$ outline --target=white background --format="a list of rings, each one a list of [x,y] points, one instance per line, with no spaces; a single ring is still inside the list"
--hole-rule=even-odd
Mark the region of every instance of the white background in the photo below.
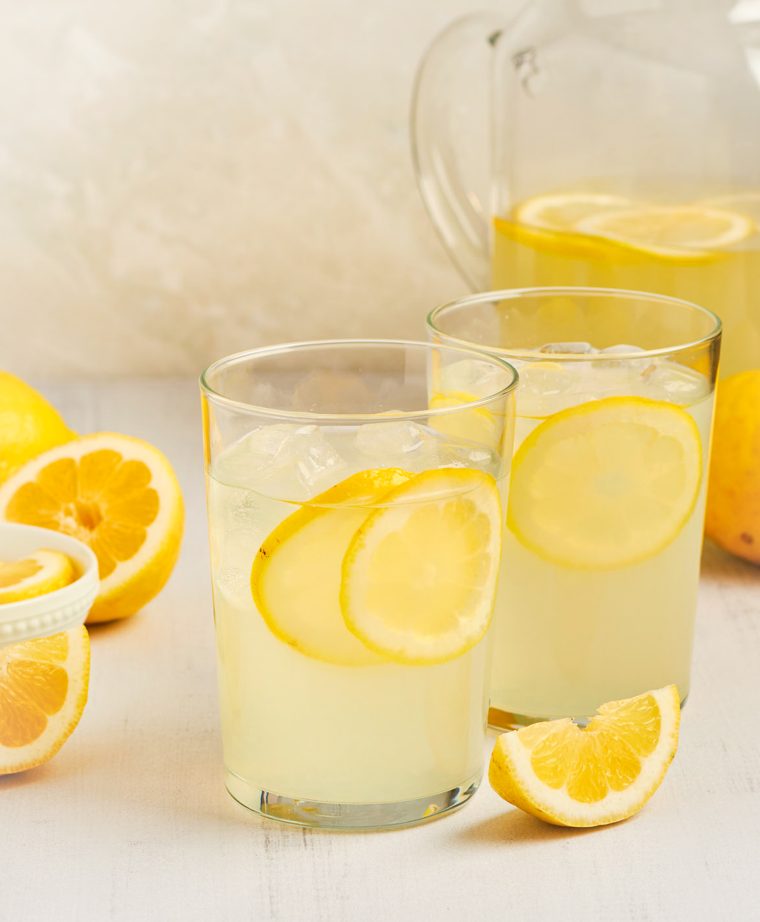
[[[0,339],[0,365],[23,375],[61,376],[196,373],[209,360],[231,351],[284,340],[356,335],[421,337],[427,309],[466,290],[432,231],[415,186],[407,120],[416,64],[434,35],[454,17],[495,4],[477,0],[383,0],[382,4],[339,0],[75,0],[0,1],[0,324],[9,333]]]

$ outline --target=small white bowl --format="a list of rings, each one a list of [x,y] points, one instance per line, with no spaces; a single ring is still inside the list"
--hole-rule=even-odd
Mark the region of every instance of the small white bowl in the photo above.
[[[49,635],[72,628],[84,622],[98,592],[99,582],[97,558],[90,548],[75,538],[59,532],[30,525],[0,523],[0,560],[19,559],[40,549],[56,550],[69,555],[80,575],[68,585],[45,594],[16,602],[0,603],[0,646]]]

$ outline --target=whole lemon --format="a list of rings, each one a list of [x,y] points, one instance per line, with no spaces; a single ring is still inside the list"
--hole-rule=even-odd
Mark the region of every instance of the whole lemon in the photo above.
[[[0,371],[0,484],[27,461],[50,448],[71,440],[74,436],[58,412],[38,392],[10,372]]]
[[[715,413],[715,422],[706,514],[706,534],[723,549],[760,565],[760,369],[739,373],[721,381],[718,388]]]

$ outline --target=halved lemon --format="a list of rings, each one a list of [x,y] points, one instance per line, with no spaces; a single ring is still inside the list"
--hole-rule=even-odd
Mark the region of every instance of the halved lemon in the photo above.
[[[513,460],[507,525],[524,545],[551,562],[575,568],[606,569],[630,565],[656,554],[676,538],[693,511],[702,478],[702,454],[699,430],[686,410],[668,403],[637,397],[610,397],[566,409],[546,419],[522,442]]]
[[[12,602],[44,594],[69,584],[76,578],[76,572],[74,566],[68,556],[58,551],[42,549],[20,559],[8,561],[0,561],[0,603]]]
[[[18,772],[48,761],[61,747],[78,723],[87,700],[90,656],[88,633],[83,626],[51,636],[0,647],[0,774]]]
[[[576,229],[580,221],[593,216],[603,215],[610,212],[630,208],[632,201],[622,196],[588,192],[563,192],[536,196],[526,200],[515,207],[512,217],[517,222],[549,230],[562,231],[571,231]]]
[[[308,656],[339,665],[366,665],[381,662],[381,658],[369,649],[348,630],[342,616],[340,604],[341,570],[343,559],[354,535],[370,513],[369,505],[380,502],[391,489],[409,480],[413,476],[399,468],[364,470],[347,478],[316,497],[281,522],[264,541],[254,559],[251,572],[251,590],[256,607],[275,636]]]
[[[676,686],[672,685],[632,698],[608,703],[600,707],[585,729],[568,718],[540,723],[500,735],[493,750],[489,770],[489,780],[494,790],[506,801],[547,822],[560,826],[587,827],[619,822],[639,811],[659,787],[677,750],[680,719],[679,695]]]
[[[756,229],[753,221],[745,215],[725,209],[695,205],[691,206],[644,206],[622,210],[602,211],[579,220],[574,227],[578,232],[602,237],[662,256],[683,259],[702,259],[715,251],[735,245],[750,236]]]
[[[491,620],[501,544],[501,517],[499,497],[494,478],[479,470],[443,468],[424,472],[386,494],[383,507],[374,511],[355,534],[344,560],[340,598],[345,623],[363,644],[397,663],[426,664],[450,660],[466,652],[482,638]]]
[[[88,617],[88,623],[123,618],[137,611],[159,592],[170,575],[179,551],[183,525],[183,501],[178,483],[166,456],[144,440],[113,433],[87,435],[50,450],[29,461],[0,487],[0,520],[27,523],[71,534],[90,546],[98,558],[101,588]]]

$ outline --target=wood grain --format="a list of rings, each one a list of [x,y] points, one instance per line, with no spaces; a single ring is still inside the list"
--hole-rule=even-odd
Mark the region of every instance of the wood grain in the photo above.
[[[502,803],[485,785],[465,809],[442,821],[402,832],[371,834],[309,832],[260,819],[232,801],[222,786],[211,609],[200,450],[199,403],[195,381],[184,379],[42,386],[78,430],[113,429],[149,438],[165,450],[176,467],[187,501],[187,531],[179,566],[163,594],[132,621],[93,630],[91,695],[82,723],[60,754],[45,767],[0,782],[0,920],[71,922],[153,920],[354,922],[358,920],[570,920],[628,922],[760,919],[760,570],[707,548],[701,591],[692,694],[685,712],[679,754],[661,790],[642,813],[626,823],[596,831],[565,831],[546,826]]]

